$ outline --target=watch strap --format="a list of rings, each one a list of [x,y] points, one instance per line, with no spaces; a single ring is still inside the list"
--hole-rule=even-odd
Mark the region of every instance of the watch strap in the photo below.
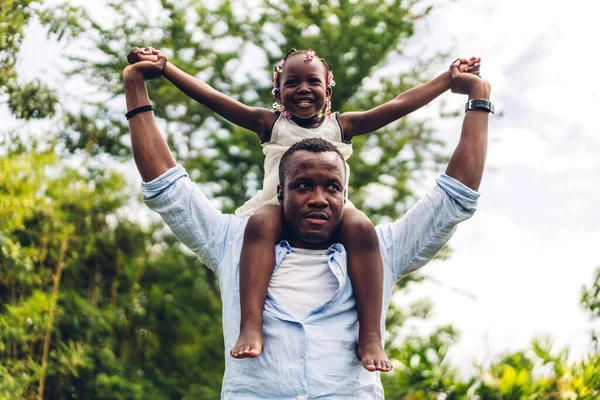
[[[469,100],[465,105],[465,113],[469,110],[477,110],[486,111],[489,113],[494,114],[495,112],[495,108],[493,104],[489,101],[488,100],[476,99],[472,99],[474,100]]]

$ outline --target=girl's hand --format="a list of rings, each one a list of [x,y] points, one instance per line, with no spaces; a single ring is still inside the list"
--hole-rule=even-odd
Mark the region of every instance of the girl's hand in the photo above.
[[[140,61],[158,61],[158,54],[162,52],[151,47],[140,48],[136,47],[131,50],[127,56],[127,59],[130,64],[133,64]]]
[[[481,58],[477,57],[472,57],[468,60],[464,58],[460,59],[459,59],[461,63],[458,68],[459,68],[459,72],[461,72],[470,73],[475,75],[480,76],[480,66]]]
[[[124,75],[134,74],[141,74],[145,80],[152,79],[161,76],[164,68],[168,60],[164,54],[153,48],[148,47],[144,48],[133,48],[127,56],[128,63],[132,64],[125,68]]]

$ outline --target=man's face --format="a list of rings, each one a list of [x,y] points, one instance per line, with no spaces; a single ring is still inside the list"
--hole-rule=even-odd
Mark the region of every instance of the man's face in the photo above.
[[[301,150],[293,154],[288,160],[285,187],[278,186],[278,190],[283,196],[282,203],[286,230],[288,234],[287,239],[292,247],[315,249],[327,248],[332,242],[343,217],[345,170],[343,162],[338,154],[334,152],[325,152],[317,153]]]

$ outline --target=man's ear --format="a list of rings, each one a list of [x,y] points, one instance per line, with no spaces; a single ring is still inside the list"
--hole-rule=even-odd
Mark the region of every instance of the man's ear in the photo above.
[[[283,200],[283,190],[281,186],[282,185],[277,185],[277,199],[278,199],[281,204]]]

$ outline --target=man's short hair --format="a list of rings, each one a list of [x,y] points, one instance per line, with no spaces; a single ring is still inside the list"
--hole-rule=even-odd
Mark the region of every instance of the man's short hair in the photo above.
[[[343,156],[336,146],[327,140],[320,138],[308,138],[300,141],[291,146],[282,156],[279,166],[279,177],[280,185],[284,187],[287,170],[287,165],[292,155],[296,152],[302,150],[315,153],[328,152],[335,152],[340,158],[344,167],[344,176],[342,180],[345,182],[345,176],[347,173],[345,160]]]

